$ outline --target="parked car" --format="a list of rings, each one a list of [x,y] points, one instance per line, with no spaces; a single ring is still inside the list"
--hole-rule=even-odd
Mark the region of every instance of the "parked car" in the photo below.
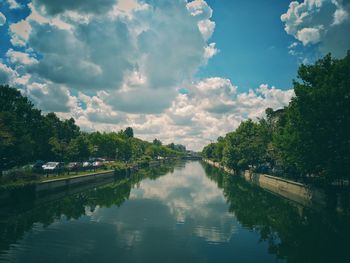
[[[42,168],[46,173],[61,172],[63,169],[63,163],[57,162],[48,162],[43,165],[42,164]]]
[[[35,172],[41,172],[43,171],[43,167],[42,167],[45,163],[45,161],[39,160],[37,160],[32,166],[32,171]]]
[[[102,168],[104,167],[104,163],[100,161],[96,161],[92,163],[94,169],[101,168]]]
[[[81,167],[83,167],[81,163],[77,162],[70,162],[66,167],[66,168],[68,171],[69,172],[77,172],[83,168]]]
[[[85,161],[87,162],[83,162],[82,167],[84,170],[88,170],[93,168],[93,164],[91,162]]]

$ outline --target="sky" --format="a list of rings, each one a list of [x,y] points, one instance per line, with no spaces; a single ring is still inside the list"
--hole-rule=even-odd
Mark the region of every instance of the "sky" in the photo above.
[[[30,0],[0,0],[0,84],[8,84],[18,89],[45,113],[55,111],[60,118],[74,118],[83,131],[116,131],[132,126],[136,136],[148,140],[159,139],[165,143],[181,143],[194,150],[201,150],[203,146],[233,130],[244,120],[264,117],[264,112],[267,107],[278,109],[286,106],[294,95],[292,81],[297,78],[297,70],[300,64],[310,64],[328,53],[338,58],[344,57],[350,46],[350,0],[303,0],[298,1],[276,0],[103,0]]]

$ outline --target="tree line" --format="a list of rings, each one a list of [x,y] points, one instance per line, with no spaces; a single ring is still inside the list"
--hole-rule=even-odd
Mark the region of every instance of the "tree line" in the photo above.
[[[133,129],[129,127],[118,132],[87,132],[81,131],[73,118],[62,120],[54,113],[43,114],[40,110],[35,108],[32,102],[26,97],[21,94],[20,91],[7,85],[0,85],[0,172],[6,169],[30,163],[37,160],[52,161],[84,161],[91,157],[100,157],[113,160],[129,161],[142,158],[154,158],[160,156],[165,157],[182,155],[187,149],[183,146],[172,143],[168,145],[162,145],[161,141],[156,139],[152,142],[148,142],[134,137]]]
[[[252,169],[258,171],[272,171],[278,175],[299,178],[315,178],[330,182],[336,179],[350,179],[350,52],[342,59],[332,58],[330,54],[311,65],[301,65],[298,70],[298,80],[293,82],[295,95],[287,107],[278,110],[266,109],[266,117],[254,121],[250,119],[242,122],[236,130],[218,138],[217,142],[206,145],[202,151],[203,157],[218,161],[230,168],[238,170]]]

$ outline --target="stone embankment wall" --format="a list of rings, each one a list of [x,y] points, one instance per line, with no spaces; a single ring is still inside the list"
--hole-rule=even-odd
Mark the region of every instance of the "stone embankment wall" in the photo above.
[[[53,190],[59,188],[85,183],[92,182],[98,179],[102,179],[106,178],[113,177],[115,174],[113,170],[112,170],[104,172],[96,173],[95,173],[84,175],[76,176],[68,178],[58,179],[54,179],[42,182],[36,185],[36,191],[40,192],[43,191],[48,191]]]
[[[315,206],[325,206],[325,196],[322,191],[300,183],[269,175],[265,174],[255,173],[251,171],[247,170],[237,173],[233,170],[226,167],[217,162],[212,161],[207,159],[202,160],[210,165],[225,171],[227,173],[233,175],[237,174],[243,178],[247,181],[257,185],[271,192],[279,195],[308,207]]]
[[[130,175],[131,174],[138,171],[141,168],[136,165],[120,171],[116,171],[112,170],[95,173],[87,174],[85,175],[73,176],[69,178],[53,179],[48,180],[40,183],[35,186],[35,190],[38,192],[45,191],[49,191],[53,190],[87,183],[91,183],[97,180],[102,180],[120,175],[121,174],[125,175],[126,174]],[[167,159],[161,160],[153,160],[149,162],[149,167],[154,167],[171,162],[171,160]]]

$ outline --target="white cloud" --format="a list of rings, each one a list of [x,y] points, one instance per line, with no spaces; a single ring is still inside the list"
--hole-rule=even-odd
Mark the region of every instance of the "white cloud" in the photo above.
[[[191,15],[198,21],[197,24],[199,29],[205,41],[209,40],[213,33],[215,29],[215,25],[216,25],[214,21],[210,20],[212,16],[213,11],[207,3],[203,0],[195,0],[190,2],[186,4],[186,6]]]
[[[80,92],[78,97],[85,105],[85,106],[84,110],[81,110],[81,115],[84,115],[88,120],[92,122],[112,124],[117,124],[121,122],[125,123],[126,119],[126,115],[122,113],[114,111],[113,111],[112,107],[108,105],[98,96],[94,96],[90,97]]]
[[[336,10],[334,14],[334,20],[333,25],[339,25],[345,22],[349,15],[348,12],[341,8],[340,8]]]
[[[0,84],[12,84],[12,83],[14,79],[17,75],[17,72],[12,69],[6,65],[0,62]]]
[[[341,57],[345,55],[350,45],[350,39],[349,35],[350,27],[350,20],[347,18],[350,10],[350,5],[348,1],[336,0],[305,0],[300,3],[296,1],[290,3],[289,8],[285,14],[282,14],[281,19],[285,26],[285,31],[303,43],[304,46],[317,44],[321,52],[325,54],[331,52],[334,56]]]
[[[42,0],[33,0],[34,3],[40,11],[44,14],[51,15],[55,15],[69,11],[76,11],[82,13],[96,13],[100,14],[109,11],[113,6],[117,0],[98,0],[100,1],[92,0],[73,0],[75,1],[67,0],[56,1]]]
[[[30,54],[18,51],[12,50],[14,49],[9,49],[6,54],[12,64],[16,64],[31,65],[37,63],[39,62],[35,59],[36,58],[30,56]]]
[[[229,213],[225,204],[225,200],[223,199],[222,190],[218,189],[215,183],[208,178],[200,176],[202,168],[199,163],[189,163],[181,170],[181,174],[176,171],[174,175],[161,177],[157,180],[143,180],[138,187],[131,192],[130,198],[130,202],[140,199],[151,199],[161,200],[177,223],[185,223],[190,226],[193,224],[193,234],[209,242],[220,243],[228,243],[232,236],[237,230],[237,225],[233,222],[234,215]],[[217,213],[218,210],[223,211],[223,213]],[[177,190],[181,187],[181,191]]]
[[[207,3],[203,0],[195,0],[188,3],[186,4],[187,8],[192,16],[196,17],[200,20],[203,20],[211,18],[213,10],[211,9]]]
[[[204,58],[206,64],[208,60],[214,56],[219,52],[217,48],[216,50],[216,43],[211,43],[203,49],[205,50],[204,53]]]
[[[106,15],[99,15],[99,11],[88,15],[88,20],[81,19],[82,14],[94,6],[93,1],[88,1],[83,4],[64,2],[61,6],[51,2],[38,1],[28,5],[32,13],[25,19],[10,26],[12,36],[11,40],[14,45],[29,47],[41,56],[37,63],[25,67],[27,72],[50,82],[67,85],[67,87],[83,91],[89,90],[94,91],[104,90],[112,94],[108,101],[114,108],[132,112],[144,111],[146,106],[142,106],[143,96],[149,96],[154,90],[154,103],[149,104],[155,108],[148,107],[150,112],[159,112],[168,107],[177,86],[190,81],[194,73],[213,56],[218,52],[214,43],[208,44],[206,40],[215,28],[209,19],[213,10],[203,1],[197,1],[202,7],[196,7],[197,13],[202,9],[203,15],[192,16],[182,0],[168,2],[158,1],[151,2],[155,8],[151,8],[148,4],[131,1],[120,1],[113,6],[118,12],[111,11]],[[131,72],[135,72],[142,77],[141,82],[133,85],[128,78]],[[204,38],[197,24],[204,18],[208,28]],[[130,99],[136,102],[127,104],[125,99]],[[128,13],[127,17],[120,14]]]
[[[228,79],[216,77],[199,80],[195,80],[194,76],[200,66],[205,65],[218,51],[215,44],[208,42],[215,29],[215,23],[211,20],[212,10],[205,1],[198,0],[187,3],[182,0],[167,1],[155,0],[148,3],[122,0],[112,4],[107,13],[92,9],[95,3],[91,1],[73,3],[64,1],[59,5],[50,1],[39,0],[29,5],[31,13],[28,17],[10,26],[11,42],[15,45],[27,48],[25,53],[16,48],[7,51],[8,60],[16,71],[5,65],[0,63],[0,80],[13,83],[29,96],[37,106],[45,111],[55,111],[63,118],[74,117],[83,130],[116,131],[132,125],[136,135],[148,140],[158,138],[167,143],[173,142],[185,144],[192,149],[199,150],[211,140],[236,128],[243,119],[262,117],[266,107],[278,108],[285,106],[293,95],[293,91],[285,91],[264,85],[248,92],[239,93],[236,86]]]
[[[125,16],[129,18],[130,19],[132,19],[134,11],[135,12],[145,10],[151,7],[149,5],[145,3],[141,3],[136,0],[119,0],[113,7],[111,14],[113,16]]]
[[[281,108],[287,105],[294,94],[293,90],[283,90],[263,84],[255,90],[241,93],[237,91],[237,87],[232,84],[230,80],[222,78],[209,78],[192,83],[187,86],[188,94],[178,94],[170,106],[164,113],[149,115],[133,115],[128,118],[129,123],[135,128],[135,133],[143,138],[150,140],[154,138],[158,138],[167,143],[174,142],[186,144],[190,149],[201,150],[203,146],[214,140],[220,135],[224,135],[228,132],[237,128],[240,122],[248,118],[254,119],[264,116],[266,108],[271,107],[275,109]]]
[[[73,109],[77,109],[77,98],[74,96],[72,96],[70,90],[66,86],[62,85],[58,85],[54,83],[42,81],[42,80],[38,78],[32,77],[28,74],[22,76],[14,78],[14,79],[12,84],[21,90],[23,94],[27,96],[37,107],[45,112],[49,112],[66,113],[67,117],[72,114]]]
[[[319,42],[320,40],[320,29],[316,28],[303,28],[297,32],[297,39],[301,41],[305,46],[309,44],[315,44]]]
[[[204,20],[202,20],[198,22],[198,26],[200,31],[204,38],[206,40],[210,39],[215,29],[215,22],[212,21],[208,19]]]
[[[28,21],[29,20],[22,20],[18,22],[10,25],[10,29],[11,37],[10,42],[11,40],[12,45],[17,46],[25,46],[27,40],[31,31],[31,27]]]
[[[0,13],[0,26],[2,26],[6,23],[6,19],[5,15],[1,12]]]
[[[16,0],[7,0],[7,1],[9,5],[10,9],[14,9],[21,8],[21,5],[16,2]]]

